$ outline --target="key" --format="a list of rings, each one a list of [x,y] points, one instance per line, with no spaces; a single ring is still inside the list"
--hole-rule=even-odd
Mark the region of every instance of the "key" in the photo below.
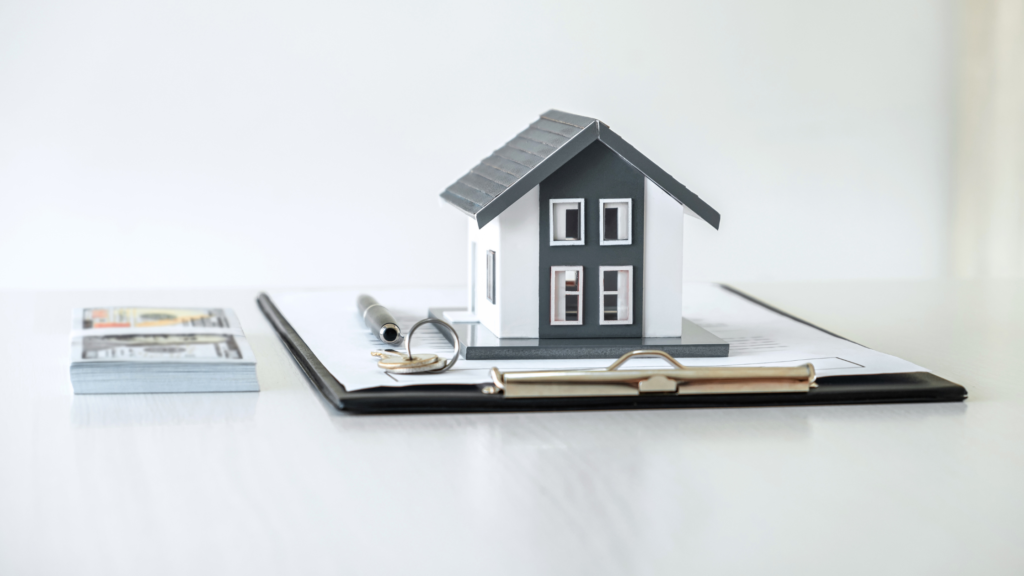
[[[425,373],[441,373],[451,368],[457,362],[460,349],[459,336],[455,329],[449,324],[441,320],[433,318],[428,318],[419,321],[410,328],[405,340],[405,353],[390,349],[382,349],[371,351],[371,356],[379,359],[378,367],[390,373],[404,374]],[[411,343],[413,334],[418,327],[427,323],[441,325],[452,333],[454,350],[452,357],[447,360],[434,354],[413,354],[411,350]]]
[[[415,369],[427,367],[422,371],[435,369],[441,366],[436,366],[438,359],[437,355],[433,354],[414,354],[412,358],[408,358],[403,354],[389,350],[377,350],[370,353],[371,355],[379,358],[378,367],[389,371]],[[414,370],[418,372],[422,370]]]
[[[421,366],[394,368],[385,369],[387,372],[399,374],[410,374],[436,371],[443,369],[447,364],[447,360],[438,357],[433,363]]]
[[[394,359],[405,358],[405,354],[391,349],[380,349],[378,350],[374,350],[370,352],[371,356],[383,359]]]

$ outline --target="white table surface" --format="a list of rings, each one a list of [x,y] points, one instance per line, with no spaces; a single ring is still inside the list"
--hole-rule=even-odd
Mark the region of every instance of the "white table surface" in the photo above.
[[[740,285],[754,295],[863,344],[907,358],[969,388],[967,403],[514,414],[355,416],[336,412],[320,398],[287,354],[254,303],[255,291],[5,293],[0,298],[0,508],[0,574],[520,574],[1023,574],[1024,556],[1024,283],[879,282],[875,283]],[[72,306],[132,304],[232,306],[238,313],[258,358],[260,394],[73,396],[68,377],[68,321]]]

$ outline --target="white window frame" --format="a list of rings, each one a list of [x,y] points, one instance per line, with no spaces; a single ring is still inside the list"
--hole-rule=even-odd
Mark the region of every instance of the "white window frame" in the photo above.
[[[582,198],[560,198],[556,199],[550,199],[549,204],[549,240],[551,246],[568,246],[585,245],[585,240],[586,236],[585,229],[585,200]],[[580,212],[580,240],[556,240],[554,236],[555,224],[555,204],[562,203],[578,203]]]
[[[633,324],[634,313],[633,306],[633,289],[634,283],[633,266],[599,266],[600,283],[599,288],[600,299],[599,304],[600,308],[599,321],[600,325],[629,325]],[[606,290],[605,284],[605,271],[613,271],[620,272],[624,271],[628,273],[627,292],[625,297],[627,316],[627,320],[605,320],[604,309],[604,298],[606,294],[613,294],[620,295],[617,284],[612,290]]]
[[[486,255],[485,271],[486,279],[485,278],[486,289],[485,298],[492,304],[496,304],[496,276],[497,272],[496,267],[496,251],[492,250],[487,250]]]
[[[550,324],[554,326],[565,325],[582,325],[584,316],[583,299],[584,288],[583,283],[583,266],[552,266],[550,280],[550,296],[549,305],[550,311],[549,316]],[[578,320],[574,321],[562,320],[556,320],[556,309],[557,289],[556,282],[557,272],[564,272],[567,271],[576,271],[578,275],[578,291],[574,293],[578,295]]]
[[[599,238],[601,246],[612,245],[631,245],[632,241],[632,203],[631,198],[622,198],[618,199],[600,199],[600,211],[599,216],[600,234]],[[605,205],[609,203],[626,203],[627,206],[626,225],[627,238],[623,240],[605,240]]]

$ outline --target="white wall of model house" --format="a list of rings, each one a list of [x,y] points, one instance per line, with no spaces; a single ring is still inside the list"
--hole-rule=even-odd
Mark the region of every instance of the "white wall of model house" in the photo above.
[[[478,320],[495,335],[502,338],[537,338],[539,334],[539,230],[540,216],[539,187],[535,187],[481,229],[473,219],[468,220],[469,254],[470,308],[475,311]],[[686,212],[683,206],[649,179],[645,179],[644,306],[643,321],[643,336],[648,337],[679,337],[682,329],[683,230]],[[495,303],[487,299],[487,252],[491,250],[495,251]],[[597,231],[587,231],[584,241],[599,242]]]
[[[502,338],[537,338],[539,333],[539,201],[539,187],[535,187],[481,229],[474,220],[469,219],[470,281],[471,306],[480,322],[493,333]],[[495,252],[495,304],[487,299],[487,253],[490,249]]]
[[[496,262],[501,263],[504,255],[500,243],[500,216],[479,229],[474,219],[468,218],[468,233],[470,259],[469,274],[471,281],[469,293],[470,304],[469,309],[476,314],[477,319],[496,335],[501,335],[500,310],[499,305],[504,297],[503,290],[497,290],[495,304],[489,301],[486,294],[487,272],[486,264],[487,254],[489,250],[495,251],[497,255]]]
[[[645,178],[645,203],[644,282],[643,337],[677,337],[682,335],[683,232],[686,213],[685,207],[649,179]]]

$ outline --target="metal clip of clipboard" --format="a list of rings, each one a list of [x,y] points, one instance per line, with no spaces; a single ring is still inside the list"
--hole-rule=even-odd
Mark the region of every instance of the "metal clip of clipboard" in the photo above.
[[[634,396],[655,394],[680,395],[791,393],[806,393],[817,386],[814,367],[810,363],[794,367],[686,367],[661,350],[637,350],[624,355],[606,368],[593,370],[540,371],[530,372],[501,372],[497,367],[490,369],[494,389],[484,391],[491,393],[502,392],[506,398],[581,397],[594,396]],[[676,368],[625,370],[619,368],[629,360],[640,356],[659,356]]]

